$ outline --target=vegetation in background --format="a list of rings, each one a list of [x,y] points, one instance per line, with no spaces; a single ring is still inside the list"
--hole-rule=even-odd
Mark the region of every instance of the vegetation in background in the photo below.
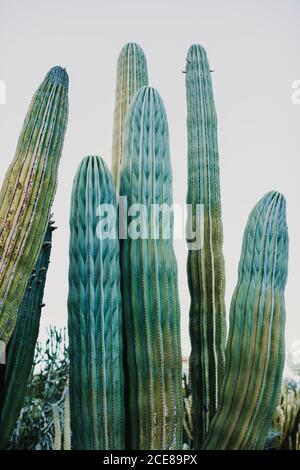
[[[54,430],[53,409],[54,405],[61,417],[63,416],[64,399],[67,388],[69,369],[69,363],[66,342],[66,330],[58,330],[54,327],[49,327],[49,336],[44,346],[39,343],[37,345],[31,374],[28,382],[24,405],[20,413],[19,418],[12,436],[9,449],[46,450],[52,449],[54,445]]]

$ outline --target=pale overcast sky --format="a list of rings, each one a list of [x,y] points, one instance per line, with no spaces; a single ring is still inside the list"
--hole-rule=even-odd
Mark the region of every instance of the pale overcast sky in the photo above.
[[[1,180],[13,157],[20,129],[32,95],[48,70],[55,65],[65,66],[70,76],[70,111],[69,124],[59,174],[59,184],[54,206],[55,219],[59,229],[55,232],[51,262],[49,269],[41,327],[41,338],[45,338],[45,326],[50,323],[63,327],[67,320],[69,207],[73,176],[80,161],[86,154],[100,154],[110,166],[113,115],[117,56],[123,45],[130,41],[139,42],[147,56],[150,84],[158,89],[165,103],[169,121],[174,182],[174,198],[176,203],[184,203],[186,195],[186,111],[184,73],[186,52],[192,43],[200,43],[206,48],[213,72],[213,81],[219,126],[219,140],[226,269],[226,298],[228,307],[237,276],[243,230],[250,211],[263,194],[272,189],[281,190],[287,198],[290,239],[290,259],[289,278],[286,293],[287,316],[286,335],[288,345],[300,337],[300,309],[299,305],[300,275],[300,228],[298,203],[300,199],[299,167],[300,149],[300,105],[291,104],[292,83],[300,78],[299,46],[300,42],[300,0],[109,0],[0,0],[0,79],[6,82],[6,105],[0,105],[0,170]],[[182,316],[182,341],[184,355],[189,353],[188,319],[189,299],[186,277],[186,253],[183,241],[175,243],[178,262]]]

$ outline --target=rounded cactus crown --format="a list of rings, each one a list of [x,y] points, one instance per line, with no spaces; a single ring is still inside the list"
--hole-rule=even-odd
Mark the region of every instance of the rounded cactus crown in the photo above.
[[[245,231],[243,242],[242,254],[239,269],[239,277],[245,280],[249,280],[262,279],[262,282],[274,285],[274,288],[284,289],[287,281],[288,257],[288,233],[286,221],[286,202],[284,196],[280,193],[275,191],[271,191],[264,196],[253,209],[250,215]]]
[[[53,82],[59,85],[60,84],[68,88],[69,82],[69,78],[66,69],[60,66],[54,66],[53,69],[52,67],[46,76],[45,79]]]
[[[131,199],[130,203],[142,203],[146,205],[153,204],[172,204],[172,174],[170,158],[168,123],[165,108],[162,99],[157,91],[151,87],[143,87],[136,94],[129,108],[125,123],[124,135],[123,160],[121,171],[121,188],[120,195],[125,194]],[[127,188],[131,188],[129,192]]]

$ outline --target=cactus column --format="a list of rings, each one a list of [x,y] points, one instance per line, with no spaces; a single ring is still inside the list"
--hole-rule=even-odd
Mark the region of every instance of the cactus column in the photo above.
[[[112,172],[116,190],[117,198],[119,194],[120,172],[122,157],[123,134],[124,124],[128,108],[131,101],[136,92],[143,86],[148,85],[148,78],[146,58],[143,51],[139,45],[135,43],[127,43],[122,49],[118,58],[117,69],[116,96],[116,101],[114,115],[113,142],[112,157]]]
[[[187,122],[188,138],[188,187],[187,202],[190,206],[188,221],[188,230],[194,232],[198,242],[190,246],[187,266],[189,287],[191,296],[190,317],[190,333],[192,349],[190,359],[190,379],[192,391],[192,413],[194,448],[199,450],[218,405],[218,393],[224,370],[224,355],[226,330],[225,315],[224,290],[225,283],[224,260],[222,251],[223,235],[221,216],[221,206],[219,172],[219,161],[217,137],[217,119],[214,102],[210,69],[205,50],[199,45],[193,45],[188,51],[186,71]],[[199,204],[203,207],[202,218],[198,217]],[[200,240],[202,228],[205,236]]]
[[[284,361],[284,336],[285,314],[284,293],[287,277],[288,247],[288,236],[286,222],[286,210],[284,197],[280,193],[270,192],[260,201],[251,213],[244,235],[238,280],[231,304],[229,337],[226,347],[226,369],[220,395],[220,405],[210,427],[208,435],[203,447],[207,449],[263,449],[279,399]]]
[[[129,109],[125,124],[120,196],[126,196],[130,215],[124,217],[128,227],[128,236],[121,243],[122,293],[125,330],[126,370],[126,383],[128,387],[125,395],[129,397],[128,409],[130,432],[130,447],[134,449],[179,449],[182,444],[183,407],[181,367],[180,324],[180,311],[177,282],[177,265],[173,248],[173,218],[156,218],[156,236],[150,237],[151,208],[153,204],[169,209],[172,205],[172,179],[167,118],[162,100],[155,89],[144,87],[136,95]],[[141,221],[139,230],[134,228],[137,221],[133,216],[136,208],[140,215]],[[170,230],[170,238],[165,231],[165,239],[163,230]]]
[[[16,325],[8,348],[5,375],[5,386],[4,390],[5,396],[4,404],[0,419],[0,448],[4,450],[7,446],[12,432],[23,404],[27,383],[32,367],[36,342],[38,336],[43,296],[51,249],[53,224],[49,224],[38,260],[31,275],[21,304],[18,313]]]
[[[82,161],[74,180],[71,203],[70,226],[71,231],[69,253],[70,258],[69,273],[68,321],[70,362],[70,395],[72,442],[72,449],[90,450],[123,449],[124,433],[124,411],[122,353],[122,317],[120,287],[119,242],[117,236],[116,199],[112,178],[106,165],[100,157],[89,156]],[[101,209],[107,207],[111,216],[108,222],[111,226],[111,237],[107,237],[99,232]]]
[[[49,219],[51,207],[57,184],[57,174],[67,122],[68,108],[68,77],[66,71],[59,67],[54,67],[47,75],[35,94],[32,101],[23,126],[19,140],[15,157],[6,174],[0,196],[0,340],[7,344],[13,331],[17,317],[17,313],[25,291],[29,277],[37,260],[45,235]]]

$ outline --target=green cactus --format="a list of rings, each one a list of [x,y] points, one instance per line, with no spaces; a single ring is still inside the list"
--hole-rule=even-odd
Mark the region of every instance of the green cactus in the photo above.
[[[229,337],[226,347],[226,368],[221,388],[219,408],[210,426],[209,432],[203,446],[206,449],[263,449],[279,399],[284,359],[284,336],[285,314],[284,291],[287,278],[288,246],[288,236],[286,222],[286,210],[285,199],[280,193],[272,192],[266,195],[256,206],[252,212],[245,230],[237,284],[231,304]]]
[[[172,179],[167,118],[162,100],[156,90],[144,86],[135,96],[129,109],[125,123],[123,157],[121,176],[120,196],[126,196],[129,210],[136,208],[135,204],[142,204],[147,212],[141,223],[141,236],[131,235],[121,241],[121,258],[123,313],[125,331],[124,340],[124,347],[126,351],[126,393],[130,430],[128,446],[134,449],[177,449],[182,447],[183,403],[181,380],[180,309],[178,296],[177,277],[177,265],[173,247],[173,217],[168,221],[160,217],[157,238],[147,236],[146,232],[151,216],[152,204],[172,206]],[[130,230],[134,219],[121,214]],[[170,229],[171,239],[163,238],[163,231],[166,227]]]
[[[116,101],[114,115],[113,142],[112,157],[112,172],[116,190],[117,198],[119,193],[120,175],[120,171],[122,159],[122,154],[123,134],[124,124],[128,108],[131,101],[136,92],[142,87],[148,84],[147,62],[143,51],[139,45],[135,43],[127,43],[122,49],[118,58],[117,69],[116,96]]]
[[[194,232],[198,238],[199,246],[194,240],[189,250],[187,267],[189,288],[191,297],[190,316],[190,335],[192,348],[190,358],[190,379],[193,397],[192,404],[192,412],[194,448],[199,449],[208,431],[209,425],[217,409],[219,390],[224,371],[226,326],[225,309],[225,284],[224,261],[222,250],[223,238],[219,173],[219,161],[217,137],[217,119],[214,102],[210,69],[205,50],[199,45],[193,45],[188,52],[186,70],[187,119],[188,141],[188,187],[187,202],[192,210],[188,212],[188,229]],[[202,223],[204,237],[200,241],[201,231],[198,223]],[[201,219],[198,210],[201,203],[203,210]]]
[[[68,77],[66,71],[59,67],[54,67],[47,75],[35,94],[32,101],[23,126],[19,140],[15,157],[7,171],[0,195],[0,340],[7,344],[13,331],[17,317],[17,313],[24,294],[29,277],[36,263],[45,236],[57,183],[57,174],[67,122],[68,106]]]
[[[90,449],[99,450],[124,448],[124,412],[122,350],[122,316],[120,286],[119,241],[116,232],[117,220],[112,217],[110,222],[114,238],[99,237],[98,224],[99,208],[108,203],[110,208],[116,209],[116,199],[112,178],[104,162],[100,157],[88,156],[82,161],[74,180],[71,203],[70,224],[71,231],[69,253],[70,258],[69,273],[68,321],[70,361],[70,393],[72,449]]]
[[[18,312],[17,320],[15,328],[7,349],[7,358],[5,371],[4,394],[5,399],[0,421],[0,448],[3,449],[7,448],[8,443],[23,404],[28,379],[31,371],[34,355],[35,347],[38,335],[45,283],[48,267],[51,248],[52,234],[53,226],[49,224],[39,256],[38,260],[28,282],[27,288]]]

